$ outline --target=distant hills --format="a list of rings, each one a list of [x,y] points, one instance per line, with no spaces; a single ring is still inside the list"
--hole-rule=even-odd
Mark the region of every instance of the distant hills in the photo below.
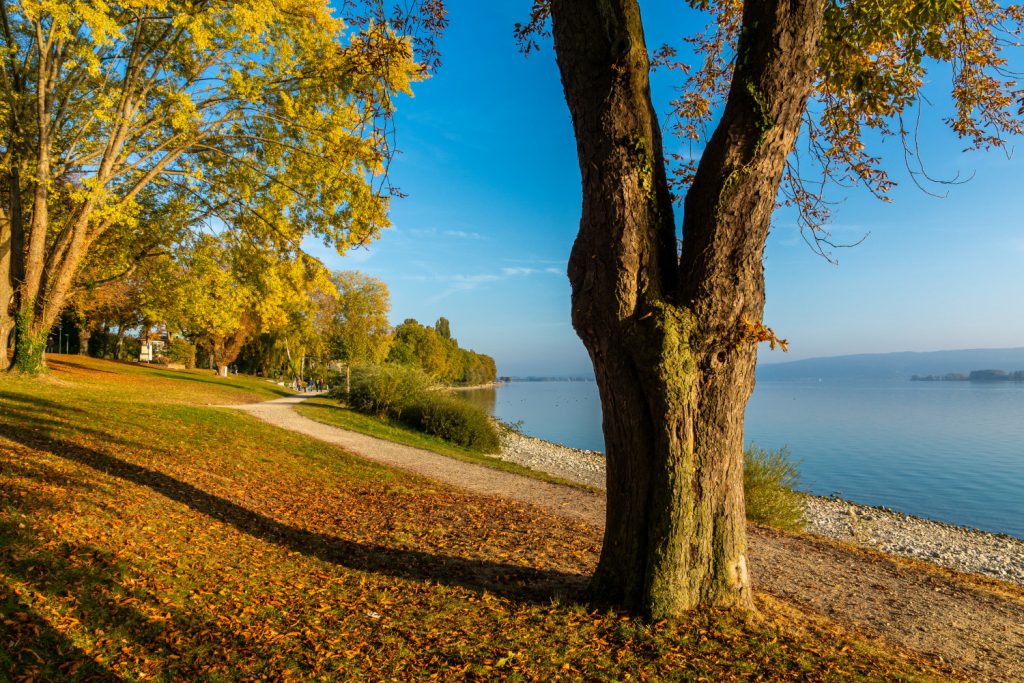
[[[1024,347],[997,349],[974,349],[928,352],[904,352],[877,354],[862,354],[808,359],[790,362],[758,365],[757,376],[758,380],[819,381],[908,380],[913,376],[944,375],[948,373],[967,373],[979,369],[1002,369],[1013,371],[1024,368]]]

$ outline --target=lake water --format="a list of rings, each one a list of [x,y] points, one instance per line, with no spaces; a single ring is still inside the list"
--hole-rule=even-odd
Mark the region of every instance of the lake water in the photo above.
[[[1024,383],[919,382],[829,383],[760,381],[749,404],[746,417],[746,439],[770,450],[786,446],[799,466],[803,490],[820,495],[835,495],[869,505],[882,505],[911,514],[1024,538]],[[521,421],[524,433],[578,448],[603,450],[600,406],[595,382],[511,382],[496,388],[460,394],[506,422]]]

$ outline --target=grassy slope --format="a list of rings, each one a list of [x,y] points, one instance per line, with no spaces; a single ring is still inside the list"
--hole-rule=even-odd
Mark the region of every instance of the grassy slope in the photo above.
[[[628,615],[589,606],[575,599],[594,565],[600,540],[596,530],[511,503],[464,494],[348,456],[339,450],[267,426],[243,414],[207,406],[274,396],[276,387],[253,380],[228,380],[78,359],[56,364],[50,378],[34,380],[0,376],[0,679],[99,680],[380,679],[473,678],[520,680],[667,678],[735,679],[761,672],[768,680],[900,679],[929,673],[924,664],[876,649],[819,618],[808,619],[788,604],[762,597],[759,616],[748,621],[711,612],[653,626]]]
[[[325,397],[308,400],[294,408],[302,415],[325,424],[426,450],[459,460],[563,485],[590,490],[591,488],[565,479],[457,446],[442,439],[407,428],[402,425],[356,412],[347,408],[339,401]]]

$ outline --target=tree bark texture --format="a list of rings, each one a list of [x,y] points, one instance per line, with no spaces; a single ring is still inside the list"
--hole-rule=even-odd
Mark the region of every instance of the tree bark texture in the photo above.
[[[6,368],[8,362],[9,338],[14,326],[14,319],[12,315],[12,308],[14,304],[14,290],[11,269],[11,243],[10,222],[6,213],[0,208],[0,368]]]
[[[10,160],[11,167],[3,179],[3,206],[0,210],[0,352],[0,361],[5,370],[8,366],[8,355],[10,348],[11,335],[14,330],[17,307],[17,288],[23,277],[22,271],[24,243],[23,215],[20,193],[20,173],[17,160]]]
[[[811,89],[825,0],[768,0],[746,3],[734,78],[722,118],[707,146],[685,203],[682,253],[680,258],[658,122],[650,97],[648,54],[637,0],[551,0],[556,54],[576,136],[583,189],[582,219],[569,264],[574,326],[591,355],[603,406],[608,479],[608,503],[604,545],[592,586],[597,596],[659,617],[672,616],[699,605],[750,607],[742,477],[743,413],[754,384],[756,345],[744,335],[744,322],[760,323],[764,305],[763,250],[785,160],[793,146]]]
[[[8,203],[5,200],[0,208],[0,368],[6,369],[8,362],[9,338],[14,326],[13,308],[14,304],[14,284],[12,266],[13,235]],[[9,174],[6,180],[10,182]]]
[[[91,325],[88,321],[84,321],[79,324],[78,333],[79,345],[78,354],[85,356],[89,355],[89,344],[92,334],[92,329]]]

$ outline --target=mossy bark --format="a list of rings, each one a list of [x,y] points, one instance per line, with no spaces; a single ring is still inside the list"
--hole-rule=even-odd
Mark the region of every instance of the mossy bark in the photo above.
[[[31,313],[22,311],[15,316],[15,340],[14,353],[11,364],[11,369],[15,371],[30,375],[38,375],[46,370],[44,354],[46,346],[47,330],[38,330],[33,317]]]
[[[10,189],[18,176],[13,172],[0,177],[0,187],[4,190],[0,204],[0,369],[7,369],[10,338],[15,322],[12,313],[14,305],[15,285],[15,257],[16,238],[14,232],[16,225],[11,212],[20,208],[14,200],[18,194]]]
[[[592,359],[602,401],[608,477],[608,502],[604,546],[592,584],[596,595],[661,619],[700,605],[752,608],[751,585],[747,570],[742,472],[743,413],[754,384],[756,346],[742,336],[743,320],[760,322],[764,306],[763,249],[785,160],[793,145],[812,82],[824,0],[769,0],[747,3],[736,72],[721,122],[707,146],[686,199],[681,255],[666,174],[658,118],[650,101],[648,54],[637,0],[551,0],[556,53],[575,132],[583,186],[582,219],[568,269],[573,291],[573,322]]]
[[[9,279],[9,255],[5,262],[4,255],[0,252],[0,370],[7,368],[9,352],[10,337],[15,325],[15,321],[10,312],[13,301],[14,292]],[[4,245],[0,245],[1,250]]]

